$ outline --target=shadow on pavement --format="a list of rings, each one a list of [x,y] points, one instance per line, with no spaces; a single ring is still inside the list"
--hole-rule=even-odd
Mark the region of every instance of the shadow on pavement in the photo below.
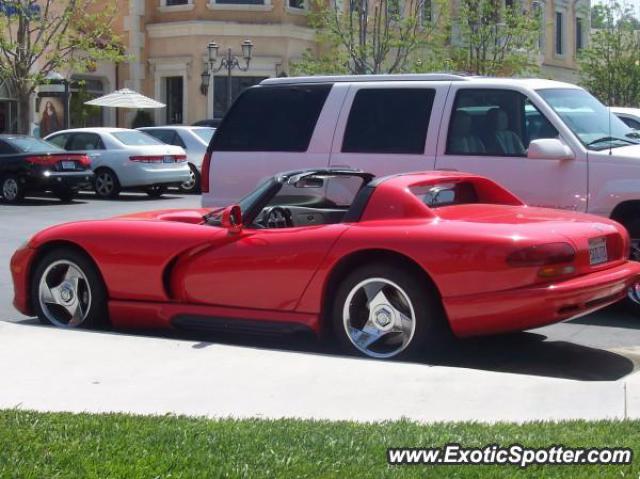
[[[597,315],[590,315],[581,317],[567,322],[569,324],[576,324],[611,327],[631,329],[636,330],[640,330],[640,317],[637,316],[625,310],[624,306],[620,304],[615,304],[603,310]]]
[[[93,193],[89,192],[83,192],[78,195],[78,198],[83,199],[110,202],[128,202],[151,201],[162,201],[180,198],[182,195],[173,192],[169,192],[159,197],[151,197],[143,192],[123,192],[119,194],[117,198],[113,199],[99,197]]]
[[[619,354],[601,349],[589,347],[565,341],[552,341],[543,335],[529,332],[522,332],[509,335],[495,336],[455,341],[453,346],[448,352],[431,359],[431,364],[452,367],[461,367],[491,371],[587,381],[613,381],[624,377],[634,371],[634,364],[631,360]]]
[[[66,206],[69,205],[77,205],[86,204],[86,201],[83,201],[79,198],[75,198],[70,201],[64,202],[57,198],[52,196],[51,197],[43,196],[28,196],[21,201],[14,204],[10,204],[2,202],[1,205],[6,206],[24,207],[35,206],[41,206],[62,205]]]
[[[435,355],[426,355],[410,362],[420,364],[451,367],[459,367],[479,370],[585,381],[614,381],[634,372],[634,363],[626,357],[606,350],[589,347],[565,341],[548,340],[544,335],[528,332],[514,334],[461,340],[454,340],[446,352]],[[192,349],[204,349],[221,344],[258,349],[297,352],[328,356],[345,356],[329,341],[320,341],[309,335],[282,336],[270,337],[248,335],[196,333],[173,330],[117,331],[86,331],[82,334],[101,334],[128,335],[194,341]],[[12,322],[17,325],[43,327],[36,318]],[[353,359],[370,360],[357,356],[348,356]]]

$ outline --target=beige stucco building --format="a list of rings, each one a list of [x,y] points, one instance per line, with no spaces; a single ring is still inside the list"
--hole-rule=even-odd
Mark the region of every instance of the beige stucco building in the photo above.
[[[214,39],[220,47],[219,56],[224,55],[230,47],[235,55],[241,56],[241,43],[247,39],[253,42],[253,54],[248,71],[234,70],[232,80],[233,98],[243,89],[265,78],[288,73],[291,62],[301,57],[305,49],[316,48],[314,31],[308,25],[309,0],[117,0],[118,14],[114,25],[131,59],[119,65],[99,64],[95,71],[80,75],[65,74],[75,80],[84,80],[85,98],[81,98],[77,88],[72,88],[72,126],[115,125],[130,126],[135,112],[120,110],[117,119],[113,109],[96,109],[81,119],[73,115],[73,102],[79,103],[88,96],[97,96],[125,86],[167,103],[167,108],[150,111],[156,124],[176,123],[189,124],[202,119],[220,117],[225,113],[227,100],[227,76],[224,70],[214,74],[208,88],[204,87],[201,75],[207,67],[207,44]],[[537,55],[541,68],[541,76],[574,82],[578,82],[576,54],[588,42],[590,0],[503,0],[510,4],[520,1],[539,9],[544,20],[540,35],[540,51]],[[41,107],[34,99],[34,127],[39,118]]]
[[[132,59],[129,63],[118,66],[118,86],[131,88],[163,101],[168,108],[153,112],[156,124],[171,123],[189,124],[205,118],[221,117],[226,110],[227,74],[225,68],[212,76],[207,89],[203,84],[201,75],[207,68],[207,43],[213,40],[220,46],[220,57],[231,47],[233,54],[241,56],[241,43],[248,39],[254,43],[252,57],[248,71],[234,70],[232,80],[233,97],[242,89],[265,78],[287,73],[290,61],[301,56],[306,49],[314,47],[314,31],[307,26],[306,12],[308,7],[306,0],[131,0],[123,2],[123,22],[118,27]],[[130,122],[132,114],[121,113],[120,124],[124,125]],[[244,66],[244,59],[240,58],[240,64]]]
[[[580,49],[585,47],[589,41],[590,23],[590,0],[534,0],[534,4],[542,9],[543,23],[544,28],[541,33],[540,52],[541,75],[548,78],[575,83],[578,83],[577,56]]]

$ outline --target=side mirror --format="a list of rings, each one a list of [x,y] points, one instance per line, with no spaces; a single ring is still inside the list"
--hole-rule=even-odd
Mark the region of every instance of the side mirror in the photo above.
[[[550,138],[548,139],[537,139],[530,142],[527,152],[527,158],[541,160],[571,160],[576,158],[572,150],[560,140],[555,138]]]
[[[229,233],[235,234],[240,232],[242,229],[242,213],[239,205],[233,205],[224,209],[222,213],[221,220],[221,226],[229,231]]]

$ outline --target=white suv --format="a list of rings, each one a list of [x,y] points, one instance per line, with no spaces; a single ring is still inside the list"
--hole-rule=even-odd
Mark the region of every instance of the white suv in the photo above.
[[[251,190],[261,179],[277,172],[308,167],[339,166],[358,168],[380,175],[419,170],[445,169],[475,172],[497,180],[532,205],[588,212],[617,219],[627,227],[633,239],[633,255],[640,260],[640,147],[638,135],[585,90],[574,85],[539,79],[475,78],[444,74],[412,75],[311,77],[269,79],[247,90],[238,98],[218,129],[209,147],[203,166],[202,197],[204,207],[229,205]]]

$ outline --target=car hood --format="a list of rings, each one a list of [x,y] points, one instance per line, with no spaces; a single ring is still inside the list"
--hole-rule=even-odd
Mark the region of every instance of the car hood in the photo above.
[[[640,144],[633,144],[635,145],[622,146],[611,149],[611,155],[609,155],[609,148],[603,150],[597,151],[589,151],[589,156],[602,156],[608,158],[612,157],[616,159],[633,159],[637,160],[640,159]]]
[[[197,224],[203,223],[203,217],[213,211],[217,211],[217,209],[199,208],[194,209],[166,209],[130,214],[115,217],[112,219],[125,220],[149,220],[170,221]]]

